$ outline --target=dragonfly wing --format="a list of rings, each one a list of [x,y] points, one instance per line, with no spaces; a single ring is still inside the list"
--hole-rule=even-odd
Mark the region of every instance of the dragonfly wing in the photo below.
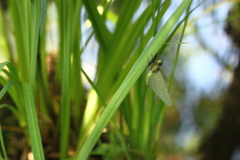
[[[167,88],[164,81],[163,77],[160,71],[156,71],[158,72],[152,72],[152,73],[148,80],[149,86],[155,93],[159,98],[163,100],[163,101],[167,106],[171,106],[172,104],[170,96],[167,90]]]

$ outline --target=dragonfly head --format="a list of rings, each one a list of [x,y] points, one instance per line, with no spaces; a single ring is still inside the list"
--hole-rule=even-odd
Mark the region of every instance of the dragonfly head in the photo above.
[[[160,67],[160,65],[161,67],[163,63],[162,60],[158,60],[156,63],[156,65]]]

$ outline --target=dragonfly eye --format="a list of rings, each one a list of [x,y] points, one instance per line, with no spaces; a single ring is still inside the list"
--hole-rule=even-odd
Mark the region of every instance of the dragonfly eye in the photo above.
[[[156,65],[160,67],[160,65],[161,67],[163,63],[162,60],[158,60]]]

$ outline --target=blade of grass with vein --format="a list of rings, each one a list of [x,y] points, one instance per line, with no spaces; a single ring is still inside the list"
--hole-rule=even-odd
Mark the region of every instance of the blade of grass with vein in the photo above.
[[[97,141],[97,140],[101,134],[102,131],[111,118],[112,116],[118,108],[120,104],[123,100],[133,85],[134,84],[145,69],[148,63],[149,59],[153,59],[152,58],[158,50],[160,46],[164,43],[171,30],[172,30],[174,26],[177,22],[184,11],[188,6],[190,4],[191,0],[184,0],[167,21],[149,44],[145,49],[135,64],[132,68],[124,81],[117,91],[104,111],[100,117],[94,129],[91,134],[86,141],[83,147],[77,157],[78,160],[85,160],[89,155],[93,147]]]
[[[61,17],[59,20],[59,30],[61,39],[60,40],[60,61],[61,87],[60,118],[60,159],[62,160],[66,158],[68,149],[69,141],[69,136],[70,114],[70,86],[71,72],[70,68],[71,44],[71,13],[71,1],[64,1],[58,0],[56,2],[58,9],[59,17]]]
[[[27,117],[29,133],[30,133],[30,137],[32,148],[33,153],[34,157],[35,160],[45,160],[44,155],[41,138],[40,131],[38,125],[37,115],[36,112],[33,95],[31,85],[30,87],[30,83],[23,83],[23,93],[25,104]]]

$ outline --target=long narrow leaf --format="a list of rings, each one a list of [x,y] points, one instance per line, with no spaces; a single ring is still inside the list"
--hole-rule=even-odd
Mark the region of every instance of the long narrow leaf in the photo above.
[[[30,136],[31,143],[32,145],[32,149],[34,157],[35,160],[44,160],[44,154],[41,140],[40,131],[38,125],[36,110],[35,108],[33,95],[31,87],[29,83],[23,83],[23,92],[25,104],[27,117],[28,125]]]
[[[111,33],[110,32],[105,24],[105,22],[103,18],[97,10],[97,5],[95,1],[96,0],[83,0],[84,5],[87,11],[89,19],[91,20],[93,28],[94,28],[96,36],[100,44],[103,48],[104,49],[106,49],[110,42]]]
[[[11,81],[9,82],[5,85],[4,86],[0,92],[0,101],[2,98],[8,90],[15,82],[16,81]]]
[[[61,75],[61,89],[60,120],[60,125],[61,123],[60,130],[60,159],[62,160],[66,158],[68,149],[69,137],[70,112],[70,86],[71,72],[70,68],[71,46],[71,17],[71,1],[63,1],[59,0],[55,2],[58,4],[59,16],[62,19],[59,19],[60,35],[61,39],[60,40],[60,61],[61,69],[60,67]]]
[[[3,153],[4,157],[5,160],[9,159],[8,158],[6,152],[4,143],[3,138],[1,126],[1,123],[0,125],[0,142]],[[0,156],[1,156],[1,155],[0,154]]]

